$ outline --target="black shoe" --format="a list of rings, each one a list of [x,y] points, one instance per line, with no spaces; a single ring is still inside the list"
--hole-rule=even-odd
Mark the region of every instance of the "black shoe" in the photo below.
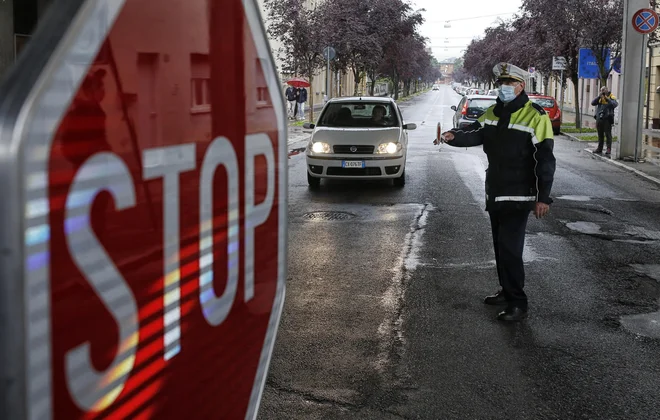
[[[598,154],[602,154],[602,149],[597,149],[592,153]]]
[[[487,296],[484,300],[484,304],[489,305],[503,305],[507,304],[507,301],[503,291],[499,290],[496,294],[489,296]]]
[[[508,306],[505,310],[501,312],[497,315],[497,319],[501,321],[510,322],[519,322],[527,317],[527,309],[525,308],[513,306]]]

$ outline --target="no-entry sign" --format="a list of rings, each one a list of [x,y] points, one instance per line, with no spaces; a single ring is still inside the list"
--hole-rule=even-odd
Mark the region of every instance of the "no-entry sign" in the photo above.
[[[259,12],[252,0],[162,0],[157,3],[134,0],[71,1],[53,9],[26,51],[21,64],[0,89],[0,96],[7,105],[0,115],[3,199],[0,205],[0,257],[3,355],[1,419],[152,418],[156,419],[255,418],[283,304],[286,255],[286,126],[283,102]]]
[[[635,30],[643,34],[648,34],[654,31],[658,27],[659,19],[658,14],[654,10],[650,9],[641,9],[633,15],[632,23]]]

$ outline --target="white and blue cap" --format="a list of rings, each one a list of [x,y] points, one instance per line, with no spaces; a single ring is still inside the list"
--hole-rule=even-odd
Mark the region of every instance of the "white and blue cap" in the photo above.
[[[501,62],[496,65],[493,69],[493,72],[496,77],[498,81],[513,80],[521,82],[525,82],[528,77],[529,77],[529,73],[514,65],[509,63]]]

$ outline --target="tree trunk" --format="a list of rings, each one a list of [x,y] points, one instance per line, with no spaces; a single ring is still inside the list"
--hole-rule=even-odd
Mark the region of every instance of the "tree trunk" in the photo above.
[[[545,77],[544,80],[544,93],[547,97],[549,88],[550,77]]]
[[[576,128],[580,129],[581,127],[581,114],[579,96],[579,79],[576,77],[571,77],[573,84],[575,96],[575,104],[574,102],[576,113],[576,118],[575,124],[576,122]]]
[[[309,94],[309,117],[309,122],[312,123],[314,122],[314,93],[312,92],[313,80],[313,71],[310,72],[309,81],[310,85]]]
[[[369,88],[369,96],[374,96],[375,86],[376,82],[374,73],[369,71],[367,71],[368,78],[369,77],[371,80],[371,84]]]
[[[399,96],[398,97],[399,91],[399,83],[396,71],[394,71],[393,74],[393,83],[394,95],[394,99],[395,101],[398,100]]]

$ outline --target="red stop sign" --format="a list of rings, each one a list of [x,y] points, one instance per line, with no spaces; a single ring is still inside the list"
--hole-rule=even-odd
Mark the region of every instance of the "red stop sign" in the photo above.
[[[13,137],[21,140],[20,168],[23,181],[15,213],[21,215],[18,259],[23,308],[16,321],[24,320],[26,357],[16,376],[23,387],[10,415],[39,419],[110,418],[255,418],[283,302],[286,255],[286,122],[280,90],[259,14],[252,1],[225,0],[87,1],[76,10],[55,10],[46,24],[71,21],[60,32],[56,47],[40,52],[50,56],[19,115],[30,115],[29,123],[16,124]],[[33,39],[35,51],[54,42],[47,36]]]

